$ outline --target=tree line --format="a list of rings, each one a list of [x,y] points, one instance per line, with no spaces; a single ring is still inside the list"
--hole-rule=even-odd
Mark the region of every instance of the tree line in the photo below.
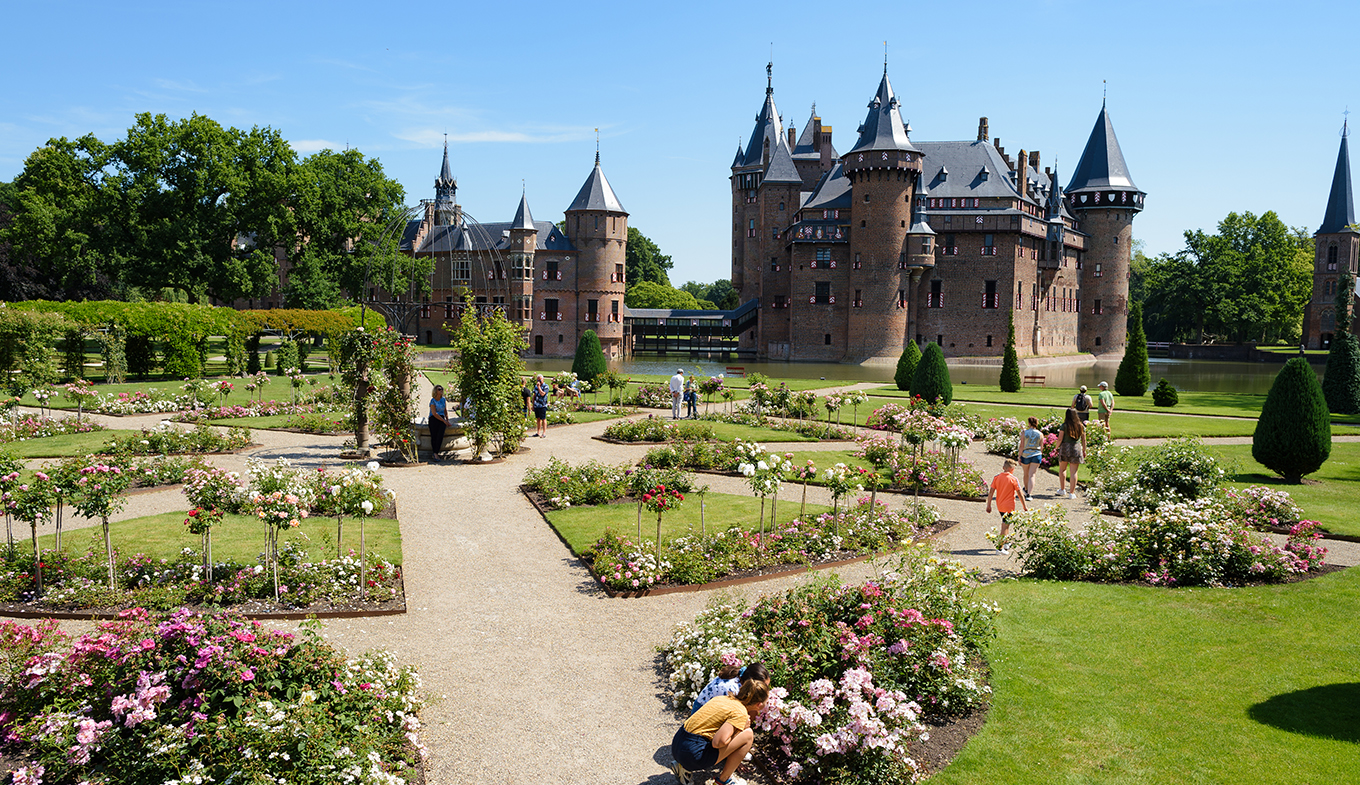
[[[228,128],[198,113],[180,121],[142,112],[124,137],[108,143],[94,136],[53,139],[30,155],[14,181],[0,184],[0,291],[5,299],[169,299],[192,303],[268,296],[280,285],[278,256],[290,263],[285,297],[292,308],[336,307],[360,292],[367,275],[379,285],[402,276],[394,245],[400,238],[391,228],[404,215],[404,190],[384,174],[381,163],[354,150],[324,150],[301,158],[275,128]]]
[[[625,302],[631,308],[651,308],[723,310],[734,310],[740,303],[739,295],[729,279],[719,279],[712,283],[688,282],[677,288],[670,283],[669,272],[673,267],[673,258],[662,253],[657,244],[634,227],[629,227],[625,269],[627,284]]]

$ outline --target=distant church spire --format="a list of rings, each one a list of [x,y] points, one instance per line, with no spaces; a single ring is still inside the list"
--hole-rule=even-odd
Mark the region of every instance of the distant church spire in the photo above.
[[[1353,230],[1348,229],[1355,221],[1348,148],[1348,117],[1343,123],[1340,146],[1323,223],[1316,233],[1321,234],[1339,233]]]

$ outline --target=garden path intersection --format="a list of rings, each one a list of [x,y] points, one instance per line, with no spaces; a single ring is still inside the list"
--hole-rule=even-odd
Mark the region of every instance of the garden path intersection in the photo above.
[[[580,561],[572,555],[517,489],[526,470],[554,456],[574,462],[593,459],[615,463],[639,460],[647,446],[607,444],[596,439],[608,421],[550,428],[547,439],[527,439],[530,451],[498,464],[448,464],[383,470],[385,484],[397,492],[401,524],[407,613],[401,616],[325,622],[325,636],[355,653],[382,647],[418,667],[431,705],[423,712],[427,783],[671,783],[669,742],[677,724],[655,646],[667,640],[673,626],[698,614],[714,592],[703,591],[624,600],[605,597]],[[999,522],[978,502],[930,499],[955,526],[939,537],[942,549],[991,580],[1015,574],[1016,562],[995,552],[983,535]],[[256,430],[253,440],[263,446],[241,454],[210,457],[218,467],[243,472],[246,457],[285,457],[306,468],[330,464],[344,438]],[[134,495],[118,519],[186,509],[183,496],[177,488]],[[1081,501],[1058,500],[1056,478],[1040,473],[1034,502],[1066,505],[1074,526],[1084,526],[1093,511]],[[786,588],[807,578],[797,574],[730,590],[749,597]],[[1360,563],[1360,544],[1328,541],[1329,562],[1348,566]],[[966,454],[988,478],[999,471],[1001,460],[975,443]],[[707,476],[704,481],[716,491],[746,495],[746,484],[738,478]],[[159,416],[106,418],[108,424],[127,429],[157,423]],[[844,449],[843,443],[769,445],[775,451]],[[837,570],[848,581],[873,575],[873,561]],[[830,504],[830,494],[813,486],[808,501]],[[880,498],[900,506],[903,497],[880,493]],[[89,624],[67,621],[67,630],[85,630]],[[68,529],[95,522],[68,521]]]

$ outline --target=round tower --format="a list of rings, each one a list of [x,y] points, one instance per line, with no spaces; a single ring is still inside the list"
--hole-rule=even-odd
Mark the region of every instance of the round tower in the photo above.
[[[907,331],[908,288],[911,280],[908,237],[911,233],[913,200],[921,168],[922,154],[911,143],[885,68],[884,74],[859,133],[858,143],[841,158],[845,174],[851,181],[850,259],[847,292],[843,293],[848,305],[846,360],[856,362],[875,357],[896,357],[901,353]],[[849,303],[858,289],[862,297]]]
[[[587,329],[594,330],[599,336],[605,355],[612,358],[621,356],[623,351],[623,324],[627,227],[628,214],[617,198],[602,171],[597,151],[594,168],[574,200],[565,212],[567,235],[576,251],[575,265],[568,264],[563,271],[564,285],[568,276],[572,276],[575,299],[576,339]]]
[[[1080,350],[1113,357],[1123,356],[1126,343],[1129,285],[1132,244],[1132,222],[1143,207],[1145,195],[1132,181],[1107,112],[1104,104],[1066,191],[1068,204],[1079,222],[1079,229],[1089,237],[1082,265],[1078,334]]]

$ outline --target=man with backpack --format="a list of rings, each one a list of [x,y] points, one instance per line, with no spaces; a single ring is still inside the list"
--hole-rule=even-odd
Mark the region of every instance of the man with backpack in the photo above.
[[[1072,406],[1076,411],[1083,424],[1089,420],[1089,413],[1092,406],[1092,399],[1087,393],[1087,387],[1081,384],[1079,392],[1073,399]]]

